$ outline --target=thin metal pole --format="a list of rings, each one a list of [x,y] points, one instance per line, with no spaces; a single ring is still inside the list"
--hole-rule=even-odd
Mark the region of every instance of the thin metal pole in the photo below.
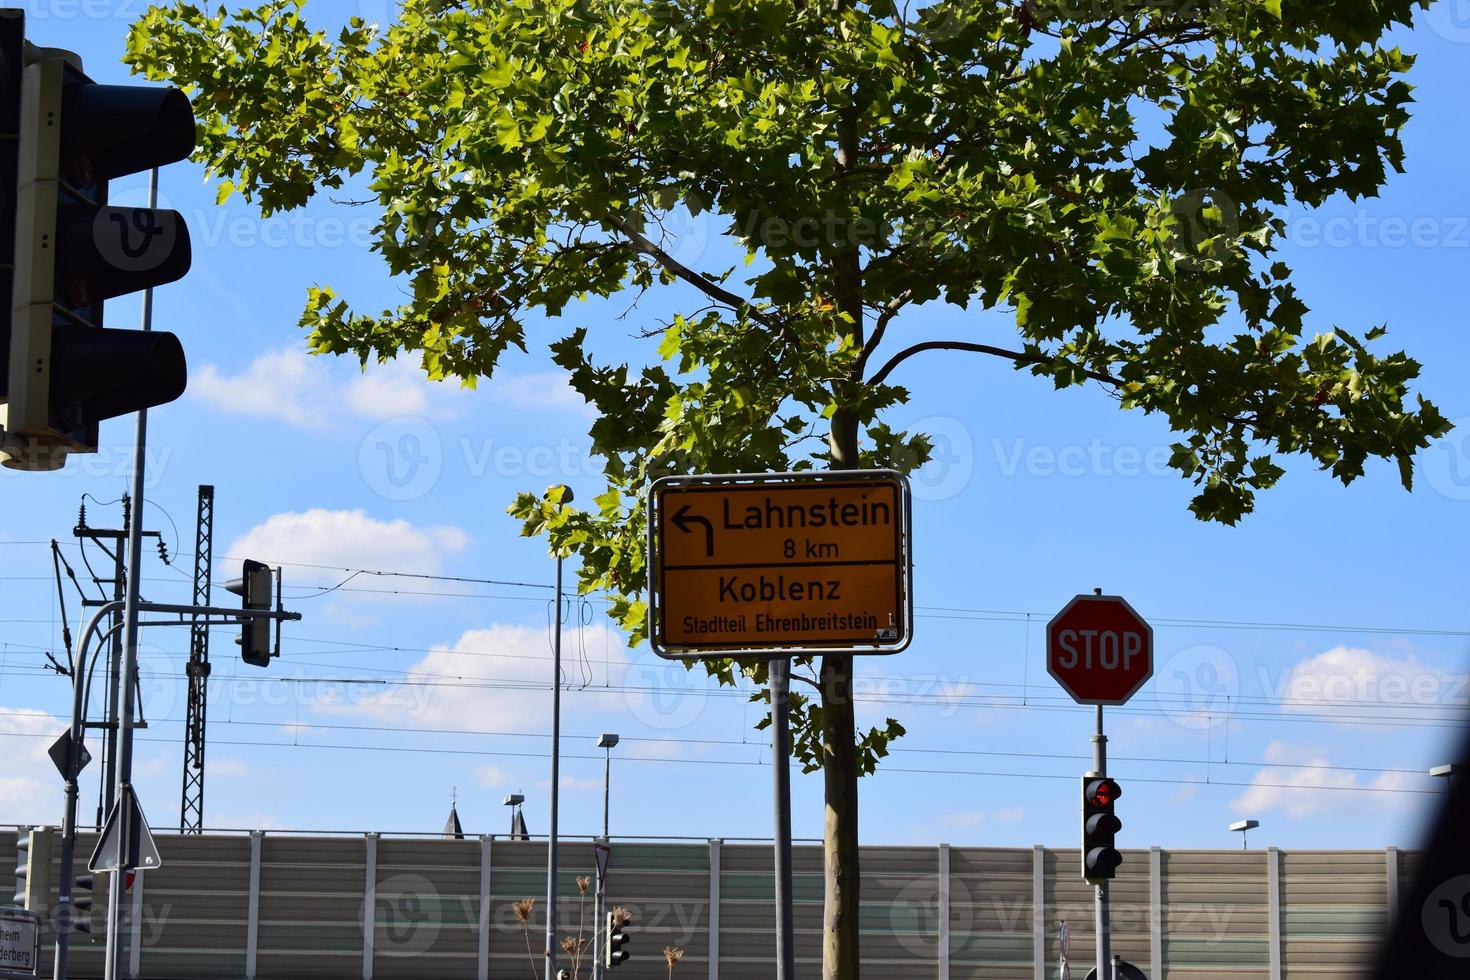
[[[546,911],[546,945],[544,963],[544,980],[554,980],[556,972],[557,946],[557,910],[558,892],[557,869],[559,786],[560,697],[562,648],[562,617],[563,557],[558,549],[555,574],[555,624],[553,645],[551,774]]]
[[[768,669],[772,724],[772,759],[774,802],[774,869],[775,873],[777,980],[795,980],[794,904],[793,899],[789,724],[789,683],[790,661],[784,657],[772,657]]]
[[[57,980],[66,980],[71,926],[71,901],[74,884],[74,857],[78,800],[78,783],[85,725],[87,678],[87,655],[90,641],[103,617],[116,613],[119,604],[112,602],[98,608],[82,633],[73,670],[73,701],[70,734],[71,738],[65,776],[65,804],[63,820],[57,915],[54,932],[55,950],[53,977]],[[114,624],[103,639],[108,642],[121,625]]]
[[[132,510],[128,533],[128,566],[124,604],[124,666],[120,679],[120,730],[115,789],[113,793],[114,807],[120,807],[118,826],[125,856],[129,849],[126,845],[133,837],[131,808],[121,804],[130,796],[133,748],[133,724],[136,707],[134,678],[137,670],[138,608],[141,574],[141,533],[144,521],[144,494],[148,413],[145,407],[137,413],[134,461],[132,476]],[[128,907],[123,895],[126,870],[112,871],[108,899],[108,920],[105,980],[117,980],[124,975],[124,958],[127,943],[126,918]],[[142,301],[141,331],[152,331],[153,291],[151,287],[144,291]],[[149,209],[157,208],[159,172],[155,166],[149,173]]]
[[[101,782],[96,811],[96,828],[101,831],[106,814],[110,811],[115,774],[118,730],[117,724],[118,718],[117,687],[121,669],[122,653],[122,630],[113,633],[109,654],[109,683],[106,694],[106,729],[103,754],[104,762],[100,776]],[[114,600],[119,603],[118,609],[120,614],[125,585],[124,551],[121,540],[114,540]],[[123,496],[123,532],[128,534],[131,511],[129,497]],[[119,615],[114,615],[114,624],[120,626],[122,621]]]
[[[592,980],[601,980],[605,973],[601,957],[602,934],[604,926],[606,899],[606,877],[604,872],[599,871],[596,882],[596,891],[594,903],[593,955],[592,962]],[[610,769],[611,747],[606,747],[605,758],[602,839],[604,844],[608,844],[610,837],[609,829]]]
[[[1098,980],[1113,980],[1112,969],[1109,894],[1109,881],[1103,880],[1096,884],[1095,899],[1095,926],[1097,969]],[[1107,776],[1107,738],[1104,732],[1104,717],[1103,706],[1099,705],[1095,707],[1096,732],[1092,739],[1093,747],[1093,768],[1096,775],[1102,777]]]

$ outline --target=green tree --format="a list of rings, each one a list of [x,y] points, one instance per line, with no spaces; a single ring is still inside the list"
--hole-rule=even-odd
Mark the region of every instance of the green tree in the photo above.
[[[410,288],[401,307],[365,313],[326,287],[310,288],[302,320],[315,351],[382,359],[414,351],[430,378],[488,379],[507,347],[525,348],[527,313],[566,318],[571,300],[669,286],[692,298],[682,316],[645,325],[659,356],[634,365],[601,361],[582,326],[543,339],[598,414],[590,435],[605,465],[606,491],[586,510],[523,494],[511,508],[526,530],[580,554],[580,589],[610,594],[614,614],[637,642],[646,632],[643,489],[662,473],[922,465],[930,448],[923,434],[894,431],[883,413],[909,397],[910,359],[930,350],[993,356],[1061,387],[1099,384],[1125,409],[1160,414],[1177,436],[1171,464],[1198,488],[1190,507],[1201,519],[1236,523],[1283,473],[1278,460],[1299,455],[1351,483],[1371,457],[1395,461],[1407,488],[1415,452],[1447,427],[1437,409],[1410,390],[1419,365],[1403,353],[1375,352],[1384,330],[1312,329],[1279,251],[1288,207],[1374,194],[1402,161],[1411,61],[1383,36],[1412,16],[1413,0],[1019,0],[942,0],[929,4],[846,0],[407,0],[389,28],[354,21],[333,38],[310,29],[296,0],[277,0],[249,10],[211,12],[185,2],[149,10],[134,26],[126,59],[137,72],[187,86],[201,120],[201,157],[220,180],[220,200],[238,191],[267,214],[299,207],[322,190],[365,187],[380,215],[374,248]],[[812,694],[795,702],[796,757],[824,775],[827,801],[824,977],[858,977],[858,776],[872,770],[902,726],[855,730],[851,657],[833,653],[810,665]],[[1015,330],[884,350],[885,331],[907,309],[938,302],[1008,311]],[[660,220],[684,210],[711,213],[746,256],[745,268],[691,268],[668,252]],[[761,664],[715,661],[707,667],[724,681],[765,677]]]

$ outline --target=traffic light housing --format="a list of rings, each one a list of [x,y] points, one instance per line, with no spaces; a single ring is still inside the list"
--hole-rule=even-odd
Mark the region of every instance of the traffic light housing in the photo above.
[[[28,887],[30,875],[30,837],[28,828],[22,827],[17,831],[12,905],[21,908],[28,908]]]
[[[632,914],[624,909],[619,907],[607,913],[605,940],[604,944],[605,954],[604,966],[611,969],[627,961],[630,954],[624,947],[629,943],[629,935],[623,930],[631,922]]]
[[[16,469],[47,470],[60,468],[68,453],[96,451],[100,421],[171,401],[184,392],[187,374],[183,348],[173,333],[103,328],[103,301],[180,279],[192,263],[189,235],[182,215],[165,209],[112,207],[108,202],[108,181],[185,159],[195,146],[195,120],[187,98],[176,88],[100,85],[85,75],[76,55],[26,44],[22,16],[0,17],[0,130],[17,138],[0,147],[0,178],[4,183],[4,206],[0,208],[0,257],[6,332],[0,399],[5,401],[0,463]]]
[[[14,905],[34,911],[43,911],[48,907],[51,878],[52,857],[55,834],[54,828],[47,827],[21,828],[17,831],[14,876],[15,883],[12,899]]]
[[[1115,838],[1122,825],[1114,811],[1116,801],[1122,794],[1121,785],[1108,777],[1086,776],[1082,780],[1083,795],[1082,810],[1082,877],[1092,883],[1114,879],[1118,868],[1123,858],[1115,845]]]
[[[226,590],[242,597],[242,608],[246,610],[271,610],[274,588],[274,575],[270,567],[261,562],[245,559],[242,564],[242,577],[226,582]],[[271,620],[262,617],[248,618],[241,624],[241,635],[235,640],[241,646],[241,656],[245,663],[260,667],[268,666],[272,657]]]
[[[91,874],[75,876],[68,913],[70,930],[74,932],[90,934],[92,930],[91,915],[94,899],[95,877]]]

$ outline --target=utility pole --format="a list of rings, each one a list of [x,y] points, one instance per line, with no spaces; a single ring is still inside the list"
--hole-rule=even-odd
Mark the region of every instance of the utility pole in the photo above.
[[[560,714],[561,707],[563,552],[558,547],[555,560],[554,625],[552,686],[551,778],[547,873],[546,919],[544,973],[546,980],[551,980],[556,976],[557,944],[559,768]],[[557,505],[558,510],[573,499],[572,488],[562,485]]]
[[[208,679],[211,671],[209,659],[209,630],[205,616],[194,615],[190,629],[190,655],[187,667],[188,697],[184,743],[180,829],[181,834],[201,834],[203,822]],[[209,606],[212,563],[212,538],[214,503],[214,486],[201,484],[198,489],[195,556],[193,579],[193,604],[200,607]]]

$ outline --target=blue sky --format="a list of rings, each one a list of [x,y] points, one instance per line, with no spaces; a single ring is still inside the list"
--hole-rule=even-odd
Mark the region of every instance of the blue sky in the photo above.
[[[862,791],[865,841],[1067,846],[1077,839],[1077,777],[1086,767],[1091,711],[1072,705],[1044,672],[1043,625],[1073,594],[1097,587],[1123,595],[1156,625],[1156,678],[1108,722],[1127,845],[1235,846],[1226,824],[1244,816],[1263,822],[1252,843],[1299,847],[1411,845],[1439,787],[1421,773],[1444,760],[1468,698],[1464,558],[1470,539],[1470,433],[1463,429],[1423,454],[1418,488],[1406,494],[1387,465],[1347,490],[1300,463],[1237,529],[1198,524],[1186,509],[1192,489],[1165,469],[1170,434],[1153,419],[1121,414],[1100,392],[1062,392],[990,360],[932,354],[901,369],[915,397],[894,419],[935,433],[940,457],[915,478],[916,640],[905,654],[862,662],[860,719],[900,718],[911,732]],[[372,368],[307,356],[296,322],[308,286],[327,282],[365,309],[393,302],[394,287],[368,250],[373,214],[327,201],[264,222],[237,198],[219,209],[195,165],[167,169],[162,196],[189,219],[196,254],[191,274],[156,294],[156,326],[181,336],[190,359],[190,392],[152,414],[147,525],[164,533],[174,566],[148,556],[144,591],[155,600],[186,601],[196,485],[216,485],[216,581],[234,576],[239,556],[284,565],[289,601],[305,618],[287,628],[283,658],[264,671],[239,664],[230,630],[215,632],[206,818],[209,826],[360,830],[437,830],[455,791],[468,831],[503,831],[505,793],[524,791],[532,830],[545,830],[547,785],[550,559],[503,511],[515,492],[567,481],[586,500],[600,487],[587,453],[589,415],[546,358],[544,344],[583,324],[603,357],[651,357],[633,334],[680,298],[572,306],[561,323],[533,324],[531,354],[509,356],[496,380],[474,392],[422,382],[411,363]],[[1389,339],[1426,363],[1421,386],[1449,416],[1470,423],[1470,397],[1460,376],[1470,348],[1463,322],[1470,257],[1470,198],[1463,133],[1470,131],[1470,7],[1439,5],[1401,43],[1421,56],[1406,168],[1378,199],[1293,214],[1288,254],[1316,328],[1390,325]],[[754,707],[640,648],[629,651],[594,603],[574,604],[567,638],[563,831],[587,835],[599,830],[601,770],[595,735],[615,730],[614,834],[757,837],[769,834],[769,755]],[[71,533],[83,493],[93,525],[115,523],[131,460],[132,422],[106,423],[100,452],[52,475],[4,473],[0,523],[0,746],[12,762],[0,774],[1,821],[59,821],[61,786],[42,753],[70,703],[65,681],[42,668],[61,641],[47,540],[55,536],[84,582],[86,571]],[[139,795],[155,828],[177,826],[187,633],[157,628],[145,636],[143,689],[149,723],[137,755]],[[117,58],[142,2],[37,0],[28,10],[34,41],[77,49],[99,81],[126,80]],[[933,307],[900,319],[888,343],[953,336],[1010,337],[1005,318]],[[820,777],[795,778],[797,836],[820,835]],[[386,3],[312,3],[322,27],[356,13],[383,18]],[[697,220],[678,230],[689,258],[725,247]],[[132,325],[138,304],[132,297],[108,307],[111,325]],[[355,575],[340,569],[417,573],[478,581]],[[141,202],[141,183],[121,181],[114,199]],[[87,770],[82,811],[93,812],[97,771]]]

